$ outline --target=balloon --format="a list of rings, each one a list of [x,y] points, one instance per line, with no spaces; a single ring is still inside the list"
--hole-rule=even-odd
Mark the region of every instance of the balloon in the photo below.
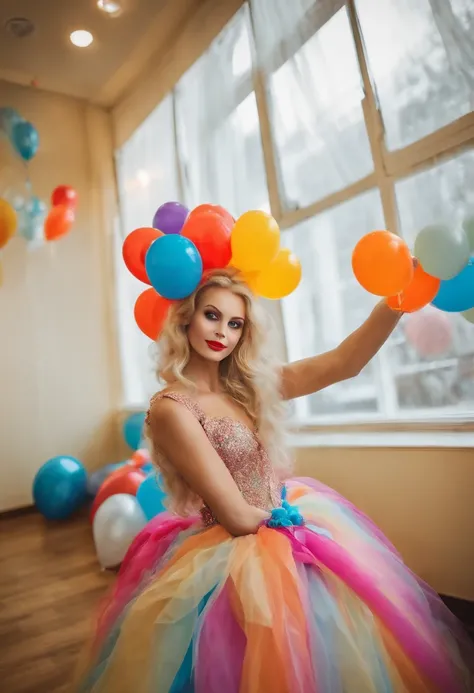
[[[139,295],[136,301],[134,309],[134,314],[135,320],[140,330],[153,341],[157,340],[167,316],[171,301],[160,296],[153,288],[149,288]]]
[[[117,494],[107,499],[98,510],[94,519],[93,528],[93,536],[99,562],[103,568],[112,568],[118,566],[124,558],[129,547],[137,535],[144,527],[146,523],[146,518],[135,497],[127,494]]]
[[[95,497],[105,480],[114,472],[124,467],[127,463],[127,461],[109,464],[89,475],[87,482],[87,492],[89,496]]]
[[[78,196],[77,192],[73,187],[66,185],[60,185],[55,188],[52,194],[51,198],[51,202],[52,206],[64,205],[65,206],[74,209],[77,207],[78,200]]]
[[[144,479],[146,478],[144,473],[129,464],[127,464],[122,467],[112,472],[108,478],[103,482],[98,491],[91,508],[90,515],[91,523],[98,509],[107,498],[117,494],[124,493],[135,496],[139,487]]]
[[[464,219],[463,224],[463,229],[468,239],[469,244],[471,253],[474,254],[474,213]]]
[[[164,235],[161,231],[148,227],[142,227],[131,232],[126,238],[123,245],[122,253],[125,264],[132,275],[141,281],[149,285],[150,281],[147,275],[145,267],[145,259],[147,252],[154,241]]]
[[[59,205],[51,208],[45,220],[45,237],[47,241],[53,241],[67,234],[71,228],[75,220],[75,215],[74,210],[63,205]]]
[[[194,214],[206,212],[210,211],[221,216],[224,221],[228,227],[232,228],[235,223],[235,220],[229,212],[222,207],[218,205],[210,204],[202,204],[193,209],[194,210],[190,213]]]
[[[29,161],[34,157],[38,149],[39,143],[39,137],[36,128],[29,122],[22,120],[14,124],[11,137],[13,146],[24,161]]]
[[[474,306],[474,256],[459,274],[450,280],[445,281],[441,281],[439,290],[431,304],[440,310],[447,312],[463,312],[468,310]]]
[[[36,243],[44,241],[44,226],[46,213],[47,209],[45,203],[36,196],[32,196],[25,205],[21,213],[21,222],[19,228],[19,233],[26,240],[31,243],[36,242]]]
[[[17,226],[17,215],[13,207],[4,199],[0,199],[0,249],[4,247],[15,233]]]
[[[190,211],[185,206],[178,202],[167,202],[159,207],[154,216],[152,225],[155,229],[159,229],[163,234],[179,234]]]
[[[440,280],[426,273],[419,262],[414,270],[413,280],[405,290],[398,295],[387,298],[387,304],[394,310],[411,313],[419,310],[431,302],[438,292],[440,284]]]
[[[421,230],[416,237],[414,249],[414,254],[419,260],[427,273],[442,280],[449,280],[456,276],[467,264],[470,252],[468,239],[463,229],[453,229],[441,224],[428,226]]]
[[[33,483],[33,496],[35,504],[40,512],[48,519],[52,520],[65,519],[75,511],[87,497],[87,472],[80,461],[70,456],[58,456],[49,460],[38,470]]]
[[[195,245],[188,239],[180,235],[170,235],[159,238],[153,242],[146,255],[145,264],[146,272],[153,287],[161,296],[173,300],[180,300],[190,295],[197,287],[202,277],[202,259]]]
[[[146,416],[145,412],[137,412],[127,417],[124,422],[123,427],[123,435],[126,443],[132,450],[136,450],[140,447],[140,443],[142,438],[142,432],[144,425]]]
[[[272,216],[262,211],[250,211],[243,214],[236,222],[231,232],[232,265],[243,272],[251,272],[260,271],[270,264],[279,251],[280,231],[277,223]]]
[[[22,121],[20,114],[14,109],[9,107],[0,108],[0,129],[4,130],[11,141],[13,134],[13,129],[16,124]]]
[[[441,356],[450,350],[452,341],[452,331],[451,324],[448,317],[444,314],[431,308],[427,308],[421,312],[409,315],[404,325],[404,329],[407,341],[416,349],[420,356],[427,358],[432,358]]]
[[[462,317],[469,322],[473,324],[474,324],[474,308],[470,309],[461,313]]]
[[[352,255],[352,266],[354,274],[359,283],[370,293],[380,296],[392,296],[400,293],[406,289],[412,281],[414,274],[413,261],[407,245],[401,238],[388,231],[378,230],[367,234],[358,241]]]
[[[233,220],[229,224],[229,219],[211,209],[202,209],[212,205],[202,205],[191,212],[183,227],[181,235],[187,238],[195,244],[201,256],[204,270],[224,268],[229,264],[231,257],[231,248],[230,235],[233,224]]]
[[[142,469],[146,465],[150,463],[150,453],[146,448],[142,448],[135,451],[132,456],[130,460],[130,464],[137,468]]]
[[[253,277],[248,276],[247,282],[254,293],[268,299],[280,299],[292,293],[300,283],[302,271],[300,262],[296,256],[288,249],[281,249],[274,260],[260,273],[253,275]]]
[[[166,509],[163,502],[166,497],[166,493],[163,491],[158,482],[156,473],[152,472],[142,483],[137,492],[136,498],[148,521],[160,513],[165,511]]]

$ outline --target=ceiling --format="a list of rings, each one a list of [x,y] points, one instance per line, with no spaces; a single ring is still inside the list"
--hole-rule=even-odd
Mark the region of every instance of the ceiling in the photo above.
[[[80,98],[107,107],[115,105],[152,62],[167,50],[202,0],[122,0],[123,12],[117,17],[110,17],[98,9],[95,0],[3,0],[0,4],[0,79],[20,84],[29,85]],[[15,38],[5,28],[6,21],[23,16],[34,23],[35,29],[32,34],[23,38]],[[68,34],[77,29],[86,29],[94,35],[94,41],[89,48],[77,48],[70,43]]]

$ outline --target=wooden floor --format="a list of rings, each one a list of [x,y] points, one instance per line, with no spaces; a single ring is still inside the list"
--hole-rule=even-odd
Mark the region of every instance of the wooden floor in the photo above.
[[[91,631],[92,618],[98,601],[115,577],[111,573],[101,572],[95,555],[90,524],[85,516],[61,523],[48,523],[39,515],[31,514],[23,517],[0,517],[0,693],[71,693],[73,676],[79,651]]]

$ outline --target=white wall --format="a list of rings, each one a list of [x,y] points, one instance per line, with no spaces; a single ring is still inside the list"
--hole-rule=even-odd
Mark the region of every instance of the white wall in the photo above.
[[[113,416],[117,387],[117,374],[107,293],[113,287],[107,253],[109,214],[114,196],[109,120],[105,112],[69,98],[0,82],[0,104],[14,107],[37,127],[40,137],[39,152],[29,166],[34,192],[46,201],[57,184],[70,184],[78,190],[80,202],[75,226],[67,237],[29,253],[22,238],[14,238],[2,253],[3,283],[0,290],[0,511],[31,503],[31,482],[39,466],[52,455],[65,454],[75,455],[91,467],[112,461],[117,453],[116,431]],[[2,178],[6,178],[13,160],[4,140],[0,150]]]

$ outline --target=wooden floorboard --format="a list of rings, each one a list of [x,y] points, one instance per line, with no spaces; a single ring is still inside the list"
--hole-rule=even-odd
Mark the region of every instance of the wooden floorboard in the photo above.
[[[82,516],[60,523],[49,523],[37,514],[0,517],[0,693],[71,693],[73,677],[80,649],[90,634],[94,615],[98,602],[114,579],[113,574],[101,571],[96,558],[88,517]]]

